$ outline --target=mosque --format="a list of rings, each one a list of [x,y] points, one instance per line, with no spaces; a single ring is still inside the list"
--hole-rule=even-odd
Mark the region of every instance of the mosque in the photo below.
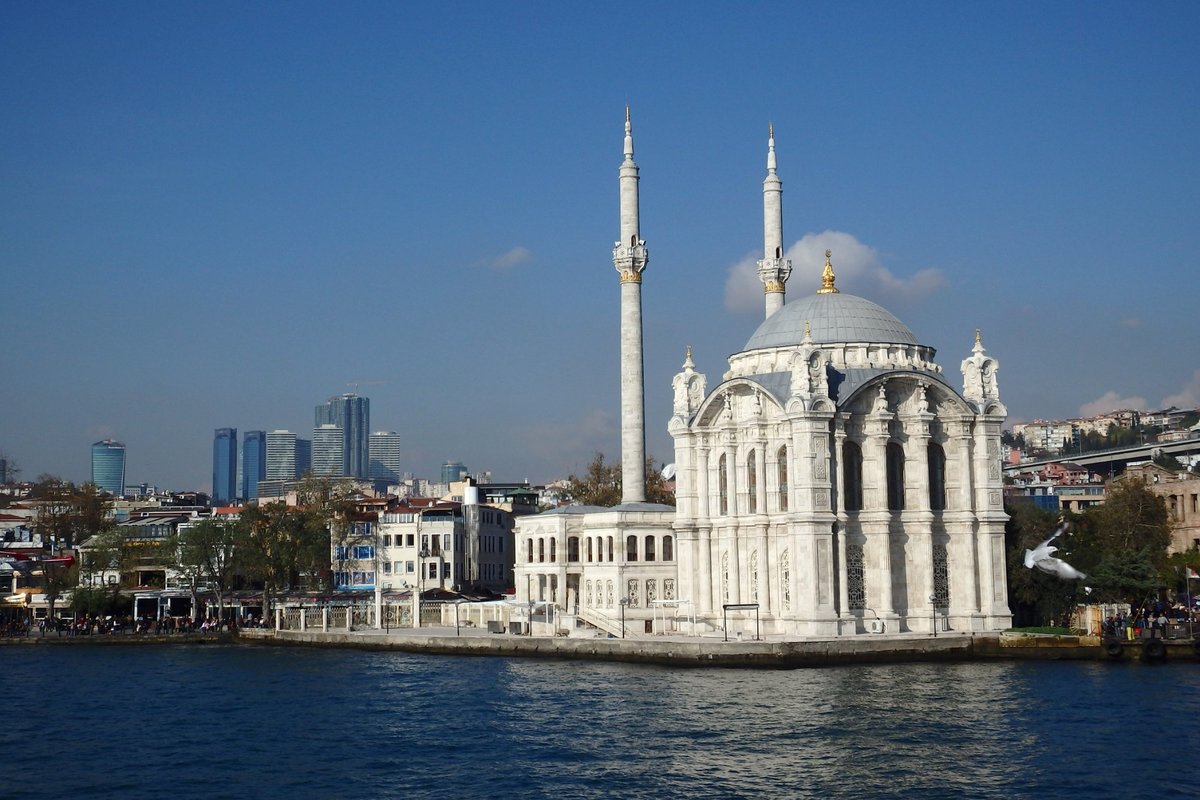
[[[978,330],[970,356],[961,362],[962,389],[953,386],[933,359],[936,353],[892,314],[871,301],[840,291],[830,251],[810,293],[787,303],[784,295],[792,269],[783,249],[782,196],[773,132],[769,133],[764,198],[764,254],[757,267],[764,288],[765,318],[741,350],[728,358],[729,369],[712,391],[688,354],[673,382],[673,407],[668,429],[674,440],[677,508],[645,502],[641,284],[649,259],[639,225],[638,176],[628,109],[620,181],[620,239],[612,251],[621,291],[622,504],[612,508],[572,506],[517,520],[515,577],[518,600],[553,606],[558,630],[596,629],[618,635],[671,633],[727,635],[733,627],[760,635],[816,638],[885,633],[999,630],[1012,624],[1007,602],[1000,440],[1006,410],[999,398],[996,360],[986,354]]]

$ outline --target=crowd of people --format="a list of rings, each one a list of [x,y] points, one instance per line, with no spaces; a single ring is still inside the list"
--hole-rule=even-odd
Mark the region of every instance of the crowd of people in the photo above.
[[[1195,612],[1180,604],[1172,606],[1162,602],[1146,603],[1137,609],[1132,610],[1130,614],[1120,613],[1108,616],[1104,623],[1103,635],[1107,637],[1143,639],[1152,638],[1166,639],[1168,635],[1168,625],[1184,625],[1200,622]]]
[[[241,627],[263,627],[262,617],[249,614],[241,618],[231,616],[221,619],[214,615],[195,620],[186,616],[174,616],[166,615],[161,617],[124,615],[120,616],[102,616],[93,614],[74,617],[58,616],[40,619],[33,623],[15,618],[0,621],[0,636],[19,637],[35,635],[43,637],[49,635],[75,637],[83,636],[124,634],[147,635],[177,635],[181,634],[234,632]]]

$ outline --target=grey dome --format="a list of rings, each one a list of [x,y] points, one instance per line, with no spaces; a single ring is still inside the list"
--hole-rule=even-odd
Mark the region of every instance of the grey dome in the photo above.
[[[788,303],[764,321],[747,342],[745,351],[800,345],[804,338],[805,323],[809,323],[812,341],[819,344],[848,343],[870,343],[916,345],[921,344],[912,332],[892,314],[874,302],[849,294],[839,292],[823,294],[811,294]]]

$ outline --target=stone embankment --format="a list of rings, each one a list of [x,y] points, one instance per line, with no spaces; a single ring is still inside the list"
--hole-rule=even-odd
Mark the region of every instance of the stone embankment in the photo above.
[[[375,630],[344,632],[241,630],[238,637],[243,641],[268,645],[358,648],[441,655],[523,657],[613,661],[682,667],[789,668],[852,664],[942,661],[953,662],[999,659],[1056,660],[1195,660],[1200,657],[1191,642],[1164,642],[1162,658],[1145,658],[1141,642],[1126,642],[1119,648],[1108,647],[1097,637],[1012,634],[945,635],[929,637],[903,635],[803,641],[727,641],[709,638],[578,638],[485,634],[473,630],[456,636],[454,628],[384,633]]]

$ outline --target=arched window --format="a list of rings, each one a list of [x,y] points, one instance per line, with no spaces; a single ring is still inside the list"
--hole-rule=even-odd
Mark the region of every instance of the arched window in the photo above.
[[[579,562],[579,537],[568,537],[567,543],[568,549],[567,558],[569,562]]]
[[[526,559],[527,563],[532,563],[534,560],[534,543],[532,538],[527,541],[527,557]]]
[[[927,455],[929,476],[930,508],[934,511],[944,511],[946,507],[945,474],[945,455],[942,447],[935,443],[929,443],[927,450]]]
[[[746,467],[747,471],[748,493],[748,509],[750,513],[757,513],[757,477],[756,454],[756,450],[751,450],[748,454]]]
[[[778,461],[778,477],[779,509],[782,513],[788,511],[789,505],[788,464],[788,453],[786,445],[780,448],[777,455]]]
[[[856,442],[846,441],[843,446],[843,484],[844,504],[846,512],[857,512],[863,509],[863,495],[862,474],[863,460],[860,446]]]
[[[587,542],[586,547],[587,561],[592,563],[594,550],[592,537],[588,537],[586,541]]]
[[[652,535],[646,535],[644,541],[644,560],[648,562],[655,560],[655,537]]]
[[[540,538],[539,537],[538,544],[538,562],[545,562],[545,540]]]
[[[889,442],[886,447],[887,488],[888,510],[893,511],[903,511],[905,506],[904,487],[905,478],[904,471],[905,462],[903,447],[895,442]]]
[[[718,516],[724,516],[728,514],[728,483],[727,458],[725,454],[722,454],[719,459],[718,466],[718,481],[719,503]]]
[[[633,535],[628,535],[626,542],[626,562],[635,562],[638,560],[637,555],[637,536]]]
[[[556,562],[557,557],[556,554],[556,538],[551,538],[549,541],[549,558],[550,562]]]
[[[614,544],[613,537],[609,536],[607,539],[607,560],[610,562],[614,560]]]
[[[663,538],[663,544],[662,549],[664,561],[674,561],[673,548],[673,538],[669,535],[665,535]]]

